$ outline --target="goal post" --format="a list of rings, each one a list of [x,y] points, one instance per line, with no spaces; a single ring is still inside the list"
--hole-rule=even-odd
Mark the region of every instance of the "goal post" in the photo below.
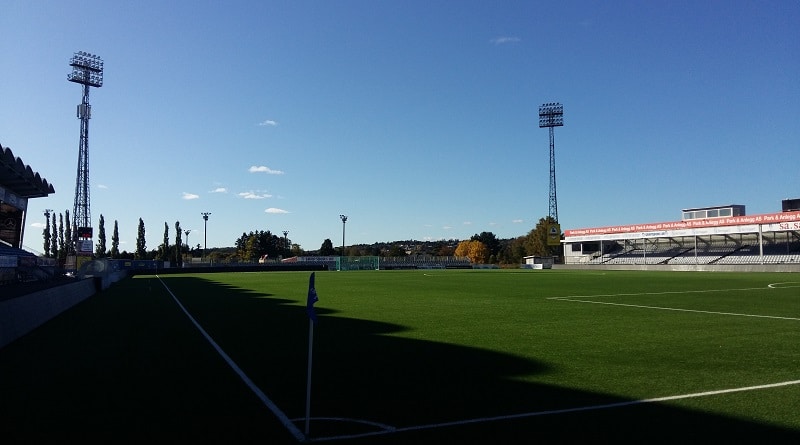
[[[337,257],[336,264],[336,270],[340,271],[355,270],[380,270],[380,256],[352,256],[350,257]]]

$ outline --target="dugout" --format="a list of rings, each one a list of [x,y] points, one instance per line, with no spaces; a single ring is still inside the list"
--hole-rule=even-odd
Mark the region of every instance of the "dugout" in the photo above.
[[[553,256],[524,256],[524,262],[520,268],[527,269],[551,269],[555,261]]]

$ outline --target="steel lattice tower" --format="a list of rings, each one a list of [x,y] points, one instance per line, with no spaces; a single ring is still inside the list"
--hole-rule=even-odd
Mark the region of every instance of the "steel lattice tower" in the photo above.
[[[558,222],[558,213],[556,183],[555,150],[554,145],[554,127],[559,126],[563,126],[563,105],[559,103],[546,103],[539,107],[539,128],[549,127],[550,157],[550,172],[549,195],[549,216],[554,222]]]
[[[91,116],[91,106],[89,102],[90,87],[101,87],[103,83],[103,60],[98,56],[80,51],[73,55],[70,61],[72,71],[68,76],[68,80],[83,85],[83,93],[82,102],[77,107],[77,116],[80,120],[80,140],[73,214],[73,241],[92,238],[89,186],[89,157],[88,146],[89,120]],[[76,250],[81,254],[81,250],[76,244]]]

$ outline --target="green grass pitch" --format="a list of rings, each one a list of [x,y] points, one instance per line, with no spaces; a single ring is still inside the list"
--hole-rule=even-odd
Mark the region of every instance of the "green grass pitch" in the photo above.
[[[422,271],[316,272],[318,322],[314,328],[310,440],[355,443],[521,443],[560,441],[672,442],[689,439],[746,440],[792,443],[800,438],[800,276],[796,274],[523,270],[434,270]],[[214,440],[230,443],[293,443],[295,438],[203,337],[172,295],[246,376],[301,431],[304,425],[309,327],[305,309],[309,272],[271,272],[144,276],[127,279],[61,315],[0,351],[0,432],[8,437],[42,439],[71,437],[138,442],[151,439]]]

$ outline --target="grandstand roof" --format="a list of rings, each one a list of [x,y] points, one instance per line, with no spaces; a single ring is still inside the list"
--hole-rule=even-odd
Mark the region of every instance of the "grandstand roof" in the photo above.
[[[35,172],[18,157],[15,157],[11,149],[0,146],[0,185],[17,195],[23,198],[28,198],[45,197],[52,193],[55,193],[53,186],[45,179]]]
[[[564,243],[588,241],[639,238],[653,238],[677,236],[711,235],[716,234],[768,232],[779,231],[800,231],[800,211],[786,212],[741,216],[712,218],[655,223],[625,225],[621,226],[609,226],[579,229],[569,229],[564,231]]]

